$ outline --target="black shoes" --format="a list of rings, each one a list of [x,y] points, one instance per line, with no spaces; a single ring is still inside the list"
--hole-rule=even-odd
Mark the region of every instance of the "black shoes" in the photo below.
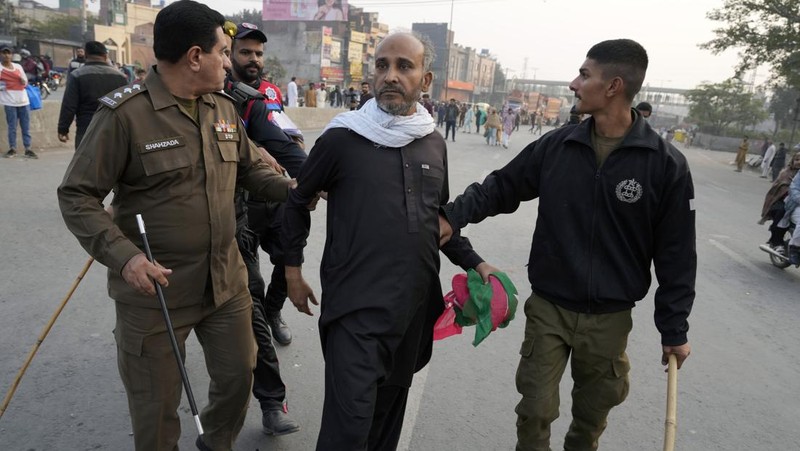
[[[31,159],[38,159],[38,155],[35,153],[30,149],[26,149],[24,155],[24,157]],[[5,158],[13,158],[17,156],[17,153],[15,149],[10,149],[10,150],[6,152],[3,156]]]
[[[283,408],[264,411],[262,418],[263,432],[268,435],[279,436],[296,432],[300,430],[299,424],[289,417],[288,412]]]
[[[195,444],[197,448],[201,451],[214,451],[209,447],[203,442],[202,437],[198,436]]]
[[[273,314],[268,313],[266,319],[272,332],[273,339],[278,343],[285,346],[290,344],[292,340],[292,335],[291,331],[282,318],[281,313],[279,312]]]

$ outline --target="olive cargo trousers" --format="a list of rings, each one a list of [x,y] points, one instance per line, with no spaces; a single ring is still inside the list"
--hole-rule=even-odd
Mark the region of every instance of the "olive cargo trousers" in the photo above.
[[[181,353],[185,361],[185,342],[191,331],[194,331],[202,347],[209,376],[208,405],[201,411],[200,418],[204,431],[203,442],[216,451],[229,451],[243,425],[248,406],[255,362],[255,345],[251,323],[252,303],[249,292],[245,291],[216,308],[208,291],[202,304],[169,311]],[[177,411],[182,397],[182,380],[171,346],[163,317],[160,308],[145,308],[116,302],[117,318],[115,332],[118,351],[118,367],[127,394],[136,451],[175,451],[181,434],[180,421]],[[198,386],[193,385],[194,394],[198,392]]]
[[[609,411],[624,400],[628,394],[630,365],[625,351],[632,322],[630,310],[606,314],[588,314],[568,311],[534,294],[525,303],[526,326],[525,337],[520,350],[521,357],[516,377],[517,388],[522,397],[517,407],[517,451],[550,451],[550,425],[559,415],[559,384],[570,357],[573,382],[572,397],[572,421],[565,439],[564,447],[566,451],[597,450],[599,438],[606,426]]]

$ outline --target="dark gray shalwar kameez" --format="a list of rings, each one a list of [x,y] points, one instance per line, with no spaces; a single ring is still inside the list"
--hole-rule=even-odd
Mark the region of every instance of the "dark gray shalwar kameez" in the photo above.
[[[431,356],[433,325],[443,306],[438,274],[440,264],[438,211],[448,200],[446,146],[441,134],[434,132],[401,148],[382,147],[348,129],[334,127],[318,139],[298,177],[298,188],[293,190],[287,203],[283,231],[287,266],[299,266],[310,225],[310,214],[306,206],[318,191],[328,191],[327,236],[321,267],[322,292],[320,326],[322,348],[326,363],[325,378],[326,392],[317,450],[389,450],[397,448],[408,391],[414,372],[426,365]],[[472,250],[466,238],[456,237],[442,249],[453,262],[465,268],[473,267],[482,261]]]

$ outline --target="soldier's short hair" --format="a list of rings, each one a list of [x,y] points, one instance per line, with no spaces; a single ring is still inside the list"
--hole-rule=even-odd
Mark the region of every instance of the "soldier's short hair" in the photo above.
[[[616,39],[601,42],[593,46],[585,57],[593,60],[602,66],[603,78],[607,80],[614,77],[620,77],[624,83],[624,91],[627,98],[632,100],[641,88],[648,65],[648,57],[644,48],[635,41],[628,39]]]

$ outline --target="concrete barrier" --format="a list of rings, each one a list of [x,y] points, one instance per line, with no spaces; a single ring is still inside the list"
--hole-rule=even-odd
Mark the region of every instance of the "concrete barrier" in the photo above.
[[[42,109],[35,111],[31,111],[31,118],[30,131],[32,138],[32,148],[36,150],[58,148],[74,148],[75,127],[74,121],[70,131],[70,141],[62,144],[57,137],[57,126],[61,102],[56,100],[44,100]],[[347,110],[335,108],[287,108],[286,112],[299,128],[304,131],[320,130],[324,128],[335,115]],[[7,125],[5,120],[0,120],[0,148],[3,154],[7,149]],[[22,150],[22,139],[21,132],[18,128],[17,139],[17,148]]]
[[[294,107],[285,109],[286,113],[302,131],[321,130],[338,114],[349,110],[338,108],[316,108]]]
[[[44,101],[42,109],[30,112],[30,132],[32,139],[32,149],[37,150],[52,148],[72,148],[74,144],[74,140],[67,143],[62,143],[58,141],[57,132],[58,117],[60,112],[60,102],[52,101]],[[8,128],[4,115],[2,120],[0,120],[0,148],[5,152],[8,146],[7,133]],[[21,131],[18,125],[17,132],[17,149],[20,150],[23,148]],[[75,129],[74,124],[70,132],[70,138],[74,138]]]

